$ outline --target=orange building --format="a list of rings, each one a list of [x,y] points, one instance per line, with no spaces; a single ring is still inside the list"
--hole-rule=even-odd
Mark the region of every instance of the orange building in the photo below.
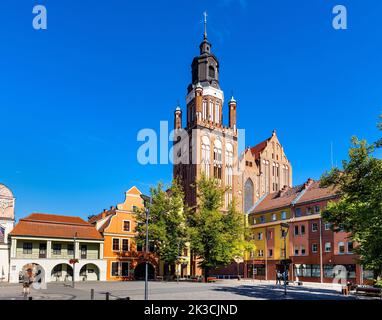
[[[110,281],[120,281],[138,279],[143,279],[145,272],[145,257],[144,246],[136,243],[135,237],[136,233],[135,231],[137,223],[135,210],[144,208],[144,204],[139,189],[134,186],[125,193],[125,201],[115,207],[111,207],[110,210],[105,210],[101,213],[90,218],[89,222],[94,225],[97,229],[104,237],[104,258],[107,262],[106,280]],[[149,254],[149,278],[154,278],[158,273],[158,261],[153,254]]]

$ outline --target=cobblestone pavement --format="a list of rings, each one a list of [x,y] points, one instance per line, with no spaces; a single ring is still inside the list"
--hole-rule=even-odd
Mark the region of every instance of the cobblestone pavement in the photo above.
[[[294,299],[311,300],[352,300],[357,298],[353,296],[343,296],[339,291],[338,287],[327,286],[288,286],[288,292],[285,297],[283,286],[277,286],[271,283],[263,282],[242,281],[232,280],[222,280],[215,283],[167,282],[149,282],[149,299],[154,300],[175,300],[179,299],[190,300],[245,300],[249,299],[268,300]],[[94,298],[97,300],[106,300],[106,292],[110,292],[110,300],[128,297],[133,300],[141,300],[144,296],[144,282],[140,281],[129,282],[88,282],[76,283],[75,288],[69,286],[62,283],[48,283],[46,289],[42,290],[31,289],[31,297],[35,300],[89,300],[91,296],[90,292],[93,288],[95,292]],[[27,299],[22,294],[22,288],[21,284],[10,284],[0,283],[0,299],[13,300]]]

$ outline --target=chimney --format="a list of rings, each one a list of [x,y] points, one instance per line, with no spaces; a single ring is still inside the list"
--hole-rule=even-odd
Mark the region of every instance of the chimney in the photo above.
[[[105,208],[102,213],[102,218],[105,218],[107,213],[107,211]]]
[[[285,185],[284,185],[282,189],[280,189],[279,193],[279,197],[283,196],[289,189],[289,186]]]
[[[313,179],[309,178],[304,184],[304,189],[306,189],[315,181]]]

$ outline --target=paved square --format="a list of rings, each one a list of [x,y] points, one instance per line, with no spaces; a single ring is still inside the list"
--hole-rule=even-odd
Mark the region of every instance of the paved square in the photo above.
[[[321,285],[307,286],[288,286],[288,293],[285,298],[283,286],[277,286],[272,283],[266,282],[261,282],[229,280],[222,280],[215,283],[167,282],[149,282],[149,300],[246,300],[250,299],[263,300],[297,299],[308,300],[350,300],[357,299],[353,296],[343,296],[338,288],[334,288],[330,285],[320,286]],[[110,292],[110,299],[116,299],[130,297],[131,300],[142,300],[144,297],[144,282],[140,281],[130,281],[128,282],[88,282],[76,283],[74,289],[68,285],[61,283],[48,283],[46,290],[37,290],[31,289],[31,295],[34,300],[48,299],[49,300],[90,300],[92,288],[95,292],[94,298],[97,300],[106,300],[106,292]],[[15,300],[25,299],[22,294],[22,288],[21,284],[10,284],[0,283],[0,299]]]

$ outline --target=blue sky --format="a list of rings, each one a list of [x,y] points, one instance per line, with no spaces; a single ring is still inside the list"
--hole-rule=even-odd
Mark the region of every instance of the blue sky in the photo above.
[[[148,1],[112,0],[108,1],[72,0],[3,0],[0,22],[1,49],[0,54],[0,131],[1,137],[0,180],[15,192],[17,219],[32,212],[43,212],[87,216],[122,201],[124,192],[135,184],[145,193],[157,181],[170,182],[172,173],[171,165],[142,166],[137,163],[136,152],[141,143],[135,138],[142,127],[158,130],[161,119],[173,122],[173,112],[178,100],[185,107],[186,88],[191,78],[190,65],[202,38],[202,12],[207,9],[209,16],[208,33],[214,52],[220,60],[220,83],[227,96],[233,91],[238,104],[238,127],[246,129],[246,145],[253,145],[269,137],[274,128],[293,166],[295,185],[309,178],[319,178],[322,172],[330,167],[330,142],[334,144],[334,161],[339,164],[347,155],[350,137],[354,134],[373,142],[381,135],[376,128],[377,119],[382,110],[382,41],[382,2],[377,0],[358,1],[316,0],[260,0]],[[48,31],[37,31],[32,28],[32,7],[37,4],[46,5],[48,12]],[[348,30],[339,31],[332,28],[332,8],[338,4],[346,5],[348,12]]]

